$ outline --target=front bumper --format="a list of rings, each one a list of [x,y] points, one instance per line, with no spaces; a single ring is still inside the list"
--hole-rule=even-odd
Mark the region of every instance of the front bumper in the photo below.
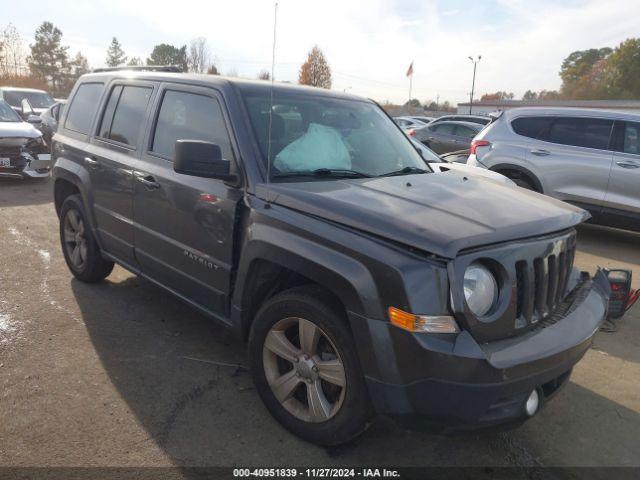
[[[34,154],[23,152],[14,157],[10,157],[10,165],[6,166],[0,166],[0,177],[25,178],[41,178],[49,176],[52,164],[51,155],[47,153]]]
[[[587,351],[606,314],[609,292],[608,280],[600,270],[595,277],[580,284],[570,297],[565,316],[537,327],[521,336],[479,345],[468,332],[463,332],[453,338],[447,335],[413,334],[395,327],[386,322],[366,320],[373,344],[372,349],[361,356],[371,398],[378,413],[393,417],[402,424],[414,428],[437,428],[456,429],[479,428],[519,422],[528,418],[524,408],[526,400],[533,389],[537,390],[543,405],[567,380],[573,367]],[[375,365],[367,364],[367,359],[374,360]],[[387,348],[380,348],[385,342]]]

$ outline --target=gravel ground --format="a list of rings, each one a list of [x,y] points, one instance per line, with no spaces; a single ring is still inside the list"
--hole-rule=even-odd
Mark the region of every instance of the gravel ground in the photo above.
[[[510,432],[445,436],[405,431],[382,419],[376,420],[367,433],[351,446],[328,450],[302,442],[281,428],[264,409],[244,368],[245,347],[207,319],[157,287],[118,267],[103,284],[87,285],[74,280],[65,265],[58,241],[58,222],[52,203],[52,181],[0,181],[0,466],[94,466],[349,465],[441,466],[456,465],[531,467],[556,466],[640,466],[640,306],[636,306],[620,323],[617,333],[598,333],[595,344],[575,369],[570,383],[542,412],[519,429]],[[634,288],[640,288],[640,235],[590,226],[580,227],[577,265],[593,273],[597,265],[635,268]]]

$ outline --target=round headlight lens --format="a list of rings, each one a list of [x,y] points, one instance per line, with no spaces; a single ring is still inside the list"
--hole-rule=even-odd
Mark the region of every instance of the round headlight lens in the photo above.
[[[464,293],[467,304],[470,310],[477,316],[483,316],[487,314],[496,302],[498,294],[498,286],[495,278],[489,269],[478,263],[472,263],[466,270],[464,276]]]

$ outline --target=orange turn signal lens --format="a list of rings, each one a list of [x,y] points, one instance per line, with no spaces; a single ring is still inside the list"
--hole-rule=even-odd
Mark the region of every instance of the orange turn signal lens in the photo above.
[[[412,332],[447,333],[458,333],[460,330],[454,318],[450,316],[435,316],[415,315],[394,307],[389,307],[388,312],[389,318],[391,323],[396,326]]]

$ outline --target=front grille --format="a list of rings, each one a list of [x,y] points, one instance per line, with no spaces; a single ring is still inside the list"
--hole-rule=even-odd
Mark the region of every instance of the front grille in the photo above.
[[[576,244],[575,232],[573,235],[554,241],[550,250],[545,256],[516,261],[517,316],[516,321],[516,327],[521,328],[538,322],[552,315],[565,296],[570,274],[573,266]]]
[[[0,147],[0,157],[7,157],[12,158],[19,157],[21,153],[21,147],[9,147],[3,146],[5,147]]]

